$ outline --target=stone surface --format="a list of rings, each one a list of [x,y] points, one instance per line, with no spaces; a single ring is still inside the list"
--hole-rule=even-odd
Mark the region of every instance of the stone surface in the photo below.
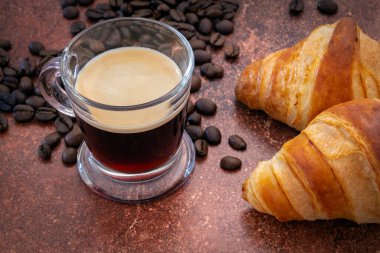
[[[224,61],[222,49],[213,59],[216,63],[225,65],[225,75],[223,79],[205,82],[203,89],[191,97],[193,102],[199,97],[208,97],[217,102],[218,108],[217,115],[203,119],[202,127],[213,125],[219,128],[224,136],[239,134],[247,141],[248,149],[243,153],[231,150],[225,137],[219,146],[210,147],[207,158],[196,161],[196,167],[188,182],[176,192],[162,199],[138,205],[129,205],[113,202],[97,196],[82,182],[75,167],[65,167],[61,162],[60,158],[64,145],[62,141],[53,153],[50,162],[40,162],[36,150],[44,136],[54,130],[54,124],[47,125],[36,122],[17,125],[8,113],[9,129],[0,135],[0,252],[200,252],[251,252],[255,251],[318,252],[374,252],[380,250],[380,225],[360,225],[342,220],[332,221],[296,222],[280,223],[271,216],[258,213],[241,199],[241,184],[260,160],[272,158],[284,142],[295,136],[297,132],[259,112],[249,110],[234,99],[234,86],[241,70],[252,60],[257,59],[282,48],[291,46],[309,34],[312,29],[321,24],[333,22],[344,16],[354,16],[365,33],[380,41],[380,2],[375,0],[358,1],[352,0],[338,1],[339,12],[332,16],[321,15],[316,9],[316,1],[305,1],[304,12],[298,17],[291,17],[288,13],[288,1],[246,1],[238,11],[234,33],[226,39],[238,43],[241,48],[240,56],[233,65]],[[22,1],[1,0],[0,9],[7,10],[0,15],[0,36],[12,41],[11,64],[16,67],[21,58],[28,55],[28,43],[38,39],[48,48],[62,49],[71,37],[69,30],[71,22],[62,17],[59,1]],[[234,173],[225,172],[219,168],[219,160],[227,154],[238,157],[243,163],[241,170]],[[85,21],[84,8],[80,8],[80,19]]]

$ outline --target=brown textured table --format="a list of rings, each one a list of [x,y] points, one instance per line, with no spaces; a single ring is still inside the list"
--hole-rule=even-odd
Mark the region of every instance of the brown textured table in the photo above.
[[[316,1],[306,0],[304,13],[299,17],[289,17],[286,0],[263,1],[244,1],[238,13],[234,34],[227,39],[241,44],[241,54],[235,64],[224,63],[226,73],[223,79],[210,82],[204,82],[201,91],[192,96],[192,100],[204,96],[217,100],[218,110],[217,116],[203,119],[203,126],[215,125],[221,129],[223,136],[220,146],[210,148],[207,159],[197,160],[195,170],[186,185],[172,195],[153,202],[136,205],[119,204],[102,198],[93,193],[81,180],[75,167],[66,167],[61,164],[60,157],[64,144],[60,145],[49,162],[40,162],[35,151],[44,135],[52,131],[54,126],[36,123],[18,124],[9,116],[9,131],[0,135],[0,252],[167,252],[237,252],[268,251],[298,251],[315,252],[330,251],[353,252],[372,252],[380,250],[380,225],[359,225],[346,221],[328,221],[280,223],[272,217],[258,213],[240,198],[242,182],[260,160],[271,158],[285,141],[295,136],[297,132],[259,112],[254,112],[235,102],[233,90],[240,71],[251,61],[279,49],[290,46],[306,36],[317,25],[334,22],[341,16],[353,16],[365,32],[380,41],[380,1],[337,0],[339,7],[338,15],[322,16],[316,9]],[[59,1],[23,1],[1,0],[0,5],[0,36],[11,40],[13,47],[11,54],[12,64],[16,65],[21,57],[28,55],[27,44],[33,40],[39,40],[51,48],[63,48],[71,37],[68,31],[70,22],[62,18]],[[239,172],[229,173],[219,169],[219,160],[228,153],[242,158],[243,166]],[[228,136],[238,133],[249,143],[246,152],[234,152],[227,144]],[[224,62],[220,53],[215,62]],[[85,20],[83,9],[80,19]]]

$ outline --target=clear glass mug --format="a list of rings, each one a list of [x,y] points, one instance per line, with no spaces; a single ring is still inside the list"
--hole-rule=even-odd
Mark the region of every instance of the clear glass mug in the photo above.
[[[81,178],[93,190],[104,197],[123,202],[135,202],[146,201],[163,195],[176,189],[185,182],[192,171],[194,166],[194,148],[191,140],[184,130],[187,105],[189,95],[191,78],[194,67],[194,61],[193,52],[189,43],[183,35],[173,28],[161,22],[140,18],[118,18],[99,23],[82,32],[72,39],[64,50],[61,57],[54,58],[43,67],[40,75],[39,86],[43,95],[48,102],[59,111],[71,117],[75,117],[84,135],[84,142],[79,149],[77,165]],[[103,104],[89,99],[83,96],[76,90],[75,86],[78,75],[82,68],[94,57],[106,51],[121,47],[132,47],[131,46],[148,48],[159,51],[173,60],[181,71],[182,77],[179,83],[168,93],[154,100],[141,104],[125,106],[118,106]],[[148,110],[153,111],[155,116],[147,119],[137,116],[143,114]],[[107,119],[100,121],[96,119],[95,114],[100,112],[107,115]],[[128,124],[120,123],[120,118],[128,118]]]

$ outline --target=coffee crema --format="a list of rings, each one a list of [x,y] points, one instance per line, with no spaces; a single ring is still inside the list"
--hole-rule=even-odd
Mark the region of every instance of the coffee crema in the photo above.
[[[115,106],[130,106],[143,104],[157,99],[168,93],[177,86],[182,77],[181,71],[175,62],[167,56],[162,53],[148,48],[138,47],[124,47],[110,50],[109,50],[93,58],[82,68],[77,77],[75,88],[81,95],[93,101],[103,104]],[[134,111],[105,111],[94,107],[88,108],[94,121],[88,123],[107,131],[118,132],[139,132],[149,130],[165,123],[178,113],[167,114],[167,110],[170,106],[170,101],[163,101],[162,103],[148,108]],[[79,117],[84,119],[87,117],[81,117],[80,112],[76,111]]]

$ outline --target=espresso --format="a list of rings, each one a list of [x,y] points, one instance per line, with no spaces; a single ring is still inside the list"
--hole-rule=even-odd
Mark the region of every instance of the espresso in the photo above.
[[[140,173],[148,171],[165,163],[177,151],[182,139],[183,127],[185,123],[185,100],[176,108],[171,108],[171,101],[163,101],[144,109],[113,111],[92,107],[85,112],[77,108],[75,112],[84,135],[85,141],[90,150],[97,160],[112,169],[130,173]],[[83,96],[101,104],[117,106],[127,106],[140,105],[160,98],[175,88],[180,81],[182,76],[180,70],[174,61],[165,55],[152,49],[137,47],[127,47],[107,51],[90,60],[82,69],[78,75],[75,88]]]

